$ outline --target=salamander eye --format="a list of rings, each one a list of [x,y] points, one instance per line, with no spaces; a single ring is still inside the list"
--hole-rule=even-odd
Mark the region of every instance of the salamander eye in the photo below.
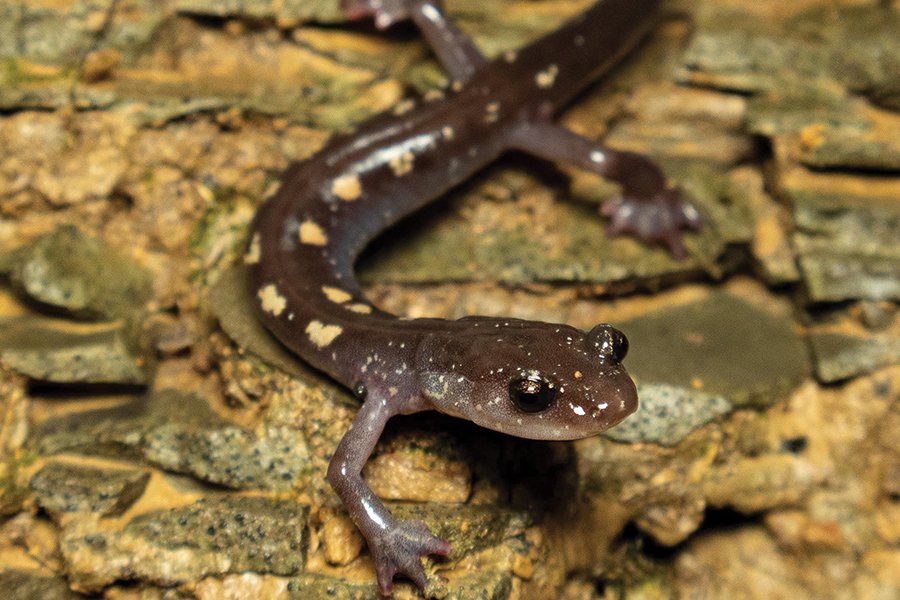
[[[613,341],[612,357],[615,362],[619,362],[623,361],[627,354],[629,349],[629,343],[627,338],[624,334],[617,330],[614,330]]]
[[[607,360],[611,360],[616,363],[623,361],[627,354],[629,348],[629,344],[625,335],[617,329],[604,323],[593,328],[589,333],[587,337],[589,346],[600,355],[601,359]]]
[[[556,396],[556,385],[536,371],[528,371],[512,379],[509,384],[509,396],[517,408],[524,412],[533,413],[542,411],[548,408]]]

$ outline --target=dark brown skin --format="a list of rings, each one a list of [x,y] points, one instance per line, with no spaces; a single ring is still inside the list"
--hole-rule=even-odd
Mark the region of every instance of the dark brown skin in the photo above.
[[[332,459],[327,476],[368,543],[382,593],[391,594],[393,576],[400,571],[424,590],[427,582],[420,557],[449,552],[449,544],[431,534],[423,523],[397,521],[363,481],[361,471],[389,418],[432,408],[514,436],[562,441],[594,435],[618,423],[637,408],[636,389],[621,363],[628,349],[624,334],[608,325],[598,325],[587,334],[569,326],[509,319],[470,317],[456,321],[433,319],[402,320],[369,304],[358,288],[352,267],[362,248],[380,232],[464,180],[510,148],[586,168],[622,184],[622,194],[604,206],[613,233],[632,232],[647,240],[665,242],[676,257],[684,254],[680,229],[699,226],[699,215],[666,184],[666,178],[652,162],[639,155],[611,150],[554,125],[549,119],[586,84],[606,70],[639,40],[652,23],[660,0],[605,0],[547,37],[513,54],[488,62],[461,31],[446,19],[433,0],[348,0],[343,6],[350,17],[374,16],[379,27],[407,18],[417,23],[456,82],[444,97],[375,117],[351,134],[336,137],[312,159],[289,167],[277,195],[260,208],[252,227],[247,255],[250,288],[265,326],[298,355],[366,399]]]

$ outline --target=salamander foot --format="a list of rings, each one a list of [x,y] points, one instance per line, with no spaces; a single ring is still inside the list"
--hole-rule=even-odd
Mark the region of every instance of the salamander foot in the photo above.
[[[341,0],[341,9],[348,18],[355,20],[374,16],[376,26],[380,29],[386,29],[394,23],[410,19],[413,7],[423,3],[423,0]],[[433,0],[429,3],[440,7],[441,1]]]
[[[670,188],[649,198],[635,198],[625,192],[606,201],[599,212],[610,219],[606,229],[607,235],[611,237],[623,234],[631,234],[649,243],[660,243],[667,247],[673,257],[680,260],[687,256],[682,238],[683,230],[688,229],[698,231],[702,226],[702,218],[694,206],[682,199],[678,191]]]
[[[428,583],[420,558],[429,555],[447,555],[450,549],[449,542],[433,535],[424,523],[417,521],[401,521],[385,530],[382,536],[369,546],[374,559],[379,588],[384,595],[391,595],[393,588],[393,577],[398,572],[405,575],[424,591]]]

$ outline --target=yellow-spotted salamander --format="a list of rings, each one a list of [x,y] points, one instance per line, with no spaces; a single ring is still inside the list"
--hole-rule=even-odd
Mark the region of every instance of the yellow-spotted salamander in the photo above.
[[[365,398],[362,407],[331,459],[327,477],[368,542],[382,593],[391,594],[394,574],[403,573],[423,589],[427,583],[420,557],[449,552],[448,543],[432,534],[422,522],[397,521],[364,481],[360,473],[390,417],[434,409],[507,434],[533,439],[564,440],[591,436],[618,423],[637,408],[636,388],[621,363],[628,346],[624,334],[604,323],[585,333],[570,326],[503,318],[469,317],[460,320],[400,319],[369,304],[354,278],[354,263],[362,248],[382,230],[454,187],[506,151],[513,149],[587,169],[621,184],[621,194],[604,204],[602,212],[610,218],[608,234],[629,233],[666,244],[675,256],[682,256],[681,229],[699,227],[699,214],[670,187],[661,171],[644,156],[609,149],[552,123],[551,118],[574,95],[635,45],[653,22],[661,0],[603,0],[555,32],[518,51],[487,61],[459,28],[445,18],[439,0],[344,0],[343,7],[349,18],[374,17],[378,28],[409,18],[417,24],[454,81],[447,91],[419,102],[408,101],[367,122],[351,134],[335,136],[314,158],[289,166],[277,194],[260,208],[251,229],[245,259],[251,292],[264,325],[301,358]]]

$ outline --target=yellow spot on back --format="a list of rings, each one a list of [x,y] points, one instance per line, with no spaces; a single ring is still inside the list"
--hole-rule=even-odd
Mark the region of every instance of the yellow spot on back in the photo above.
[[[331,190],[333,194],[342,200],[347,201],[354,201],[360,198],[362,194],[362,186],[359,177],[355,174],[349,174],[336,178],[332,183]]]
[[[557,64],[551,64],[544,70],[540,72],[535,76],[535,80],[538,86],[545,89],[553,86],[559,71]]]
[[[328,325],[316,320],[312,320],[308,325],[305,330],[311,342],[319,348],[324,348],[331,344],[343,331],[342,327],[335,325]]]
[[[372,307],[366,304],[360,303],[354,303],[346,306],[347,309],[353,312],[361,314],[370,314],[372,311]]]
[[[407,174],[413,170],[414,156],[408,149],[401,154],[393,158],[389,161],[389,165],[396,176],[400,177]]]
[[[251,265],[259,263],[261,254],[260,245],[260,235],[257,231],[252,237],[249,245],[243,259],[245,264]]]
[[[577,379],[581,379],[583,376],[582,372],[577,370],[574,373],[574,377]]]
[[[301,243],[318,246],[325,246],[328,240],[326,234],[318,224],[311,220],[308,219],[299,225],[299,238]]]
[[[455,130],[450,126],[444,126],[441,131],[444,138],[449,141],[454,139],[455,135]]]
[[[328,286],[322,286],[322,291],[327,298],[334,303],[341,304],[352,299],[352,295],[345,291],[339,288]]]
[[[286,300],[279,292],[277,288],[274,284],[268,284],[259,290],[257,294],[263,311],[273,314],[275,316],[280,316],[286,307]]]
[[[415,107],[415,102],[411,99],[406,99],[397,104],[392,113],[397,116],[403,115],[411,110]]]

